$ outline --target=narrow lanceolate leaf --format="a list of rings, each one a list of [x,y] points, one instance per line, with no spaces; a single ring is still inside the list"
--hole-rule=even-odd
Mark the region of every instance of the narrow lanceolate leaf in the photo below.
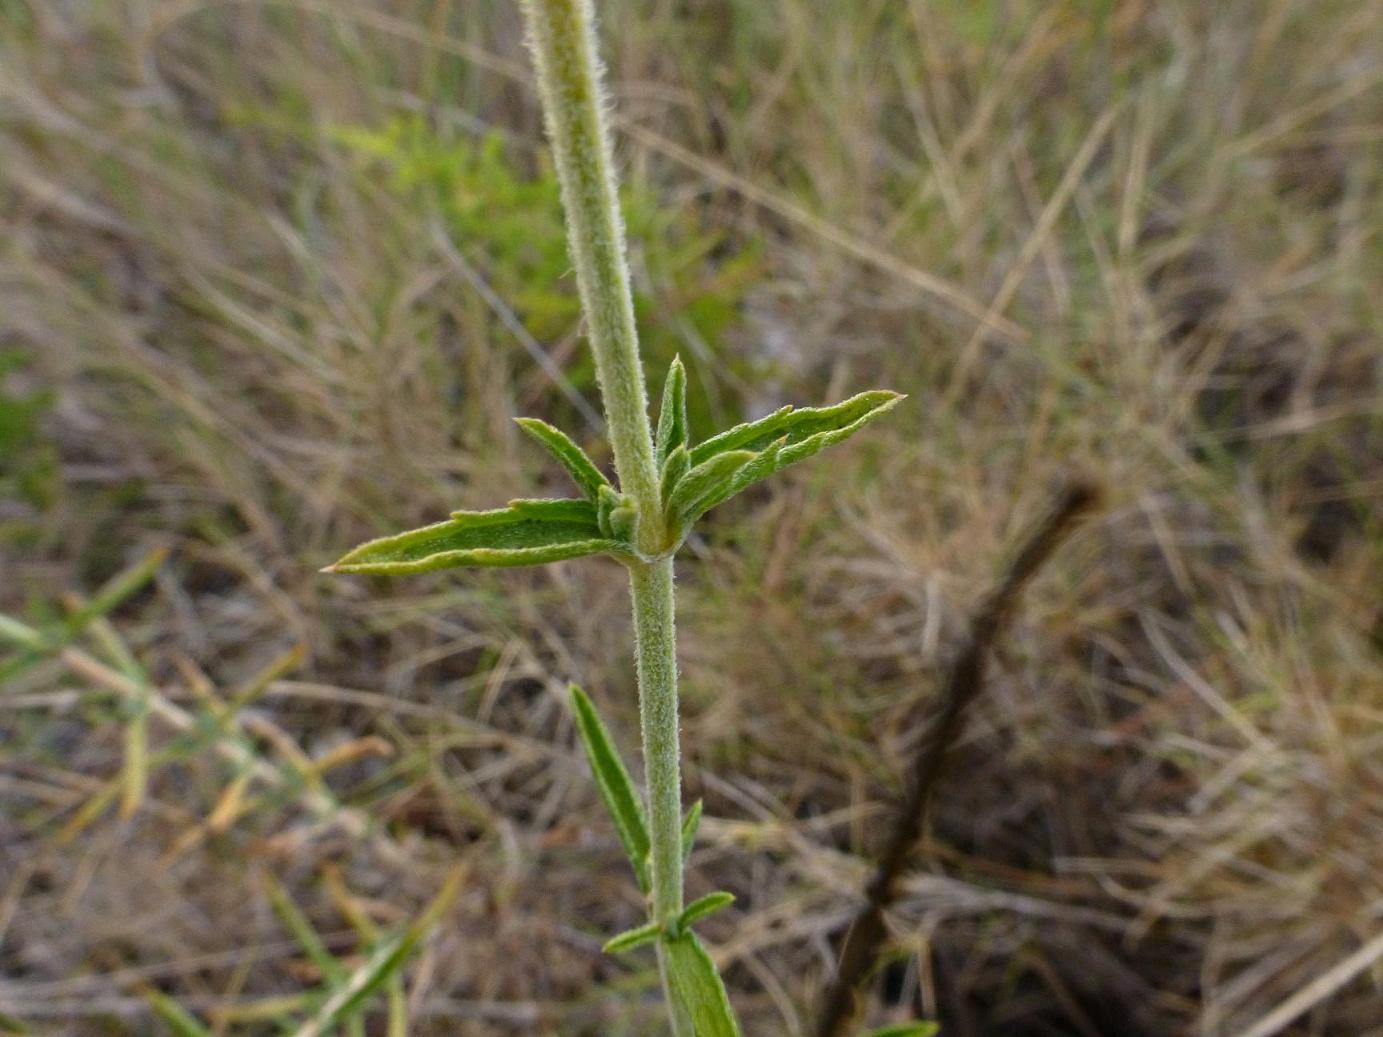
[[[673,999],[691,1021],[695,1037],[741,1037],[741,1030],[732,1009],[723,983],[710,956],[694,934],[689,932],[664,944],[667,950],[667,968]]]
[[[701,498],[701,512],[708,510],[756,482],[847,438],[897,405],[905,397],[887,390],[875,390],[860,394],[835,406],[820,408],[784,408],[765,418],[732,428],[690,449],[693,471],[719,456],[746,451],[756,454],[755,459],[738,467],[733,476],[717,492]]]
[[[655,440],[655,453],[657,462],[660,466],[668,455],[679,446],[690,446],[690,440],[687,415],[687,387],[685,370],[679,357],[675,357],[670,365],[665,383]]]
[[[941,1031],[938,1024],[934,1022],[912,1022],[907,1023],[888,1025],[868,1032],[864,1037],[933,1037]]]
[[[650,839],[642,807],[629,774],[607,730],[599,718],[589,697],[579,688],[573,685],[571,691],[578,728],[600,795],[614,823],[618,835],[632,866],[641,889],[646,893],[650,889],[649,872]]]
[[[666,506],[669,523],[679,526],[703,513],[710,505],[705,502],[718,499],[727,492],[738,471],[757,457],[756,452],[745,450],[728,450],[712,456],[691,468],[674,486],[667,498]]]
[[[682,857],[684,865],[690,856],[699,826],[703,809],[703,801],[699,799],[692,804],[683,820],[681,832],[681,839]]]
[[[872,419],[904,398],[901,394],[886,390],[870,390],[833,406],[796,408],[788,405],[761,419],[735,426],[691,448],[693,464],[698,464],[716,454],[733,449],[758,451],[786,435],[794,445],[820,434],[854,429],[861,418]]]
[[[725,891],[717,891],[699,898],[687,906],[676,918],[672,927],[674,934],[684,933],[696,922],[732,904],[735,899],[734,895]]]
[[[354,549],[325,571],[338,573],[391,575],[411,574],[464,566],[522,566],[557,561],[602,553],[628,553],[627,544],[602,534],[593,504],[583,500],[516,500],[505,508],[478,512],[455,512],[449,520],[397,535],[372,540]]]
[[[621,933],[606,942],[603,946],[603,952],[610,954],[621,953],[638,947],[654,941],[661,935],[661,929],[654,923],[647,924]]]
[[[548,423],[536,418],[523,417],[515,419],[520,427],[547,450],[566,469],[588,500],[595,503],[601,487],[610,485],[608,480],[584,451],[566,434]]]

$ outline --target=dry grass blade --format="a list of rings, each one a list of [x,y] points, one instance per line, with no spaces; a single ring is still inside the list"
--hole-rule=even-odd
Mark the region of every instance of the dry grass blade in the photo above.
[[[1275,1009],[1245,1031],[1241,1037],[1274,1037],[1300,1016],[1373,966],[1383,955],[1383,933],[1379,933],[1356,951],[1290,997]]]

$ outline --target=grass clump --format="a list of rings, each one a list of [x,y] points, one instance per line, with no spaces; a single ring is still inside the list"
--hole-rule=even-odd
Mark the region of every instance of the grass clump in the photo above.
[[[888,922],[887,964],[870,976],[868,1027],[934,1017],[949,1035],[1248,1033],[1266,1021],[1286,1037],[1367,1034],[1376,1023],[1375,941],[1383,824],[1378,755],[1380,529],[1379,206],[1377,8],[1343,0],[1218,4],[717,3],[603,3],[603,28],[641,343],[654,389],[676,353],[687,363],[689,424],[701,437],[795,402],[826,403],[884,384],[913,400],[834,452],[768,479],[702,517],[678,554],[684,798],[704,803],[685,896],[728,890],[736,902],[699,923],[747,1033],[805,1032],[888,825],[889,811],[979,599],[1054,483],[1077,469],[1107,488],[1107,509],[1028,589],[934,803]],[[639,741],[625,570],[602,559],[374,581],[316,574],[347,546],[519,498],[574,497],[566,465],[531,445],[514,413],[562,427],[613,481],[604,435],[553,376],[561,373],[599,418],[592,364],[575,322],[539,325],[516,295],[535,285],[576,305],[516,4],[291,0],[269,4],[0,4],[1,345],[25,356],[0,393],[52,399],[30,425],[42,503],[7,482],[0,505],[0,612],[45,631],[158,546],[171,549],[152,581],[105,616],[151,688],[145,797],[130,817],[119,812],[139,713],[108,685],[122,674],[93,631],[75,646],[104,667],[77,671],[50,653],[3,678],[0,720],[0,1014],[38,1032],[140,1034],[154,1026],[142,978],[203,1019],[319,990],[322,977],[274,912],[253,860],[270,869],[349,969],[366,943],[320,882],[332,866],[382,933],[406,928],[461,859],[471,877],[402,974],[410,1033],[641,1035],[666,1026],[651,949],[604,956],[602,942],[646,923],[644,904],[580,752],[568,687],[580,679],[621,748]],[[519,278],[476,222],[456,234],[435,189],[405,186],[339,136],[343,127],[383,133],[414,121],[464,169],[497,133],[508,180],[544,183],[544,240],[557,241],[558,280]],[[706,296],[720,323],[704,354],[686,314]],[[289,1012],[226,1024],[237,1032],[294,1025]],[[689,228],[642,237],[639,195],[654,219]],[[655,259],[684,245],[685,282]],[[387,1025],[387,995],[366,1008],[371,1029]],[[245,703],[218,740],[215,719],[232,700]]]

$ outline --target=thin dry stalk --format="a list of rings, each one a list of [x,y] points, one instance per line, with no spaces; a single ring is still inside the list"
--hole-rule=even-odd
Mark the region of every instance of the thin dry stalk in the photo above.
[[[817,1037],[841,1037],[859,1011],[861,984],[878,958],[886,933],[884,914],[896,899],[905,864],[922,835],[926,808],[944,766],[949,748],[955,743],[961,731],[966,710],[983,689],[985,664],[1023,589],[1080,520],[1091,511],[1099,499],[1096,489],[1087,483],[1074,482],[1063,489],[1047,517],[1029,535],[1008,571],[974,616],[965,645],[948,670],[942,697],[942,706],[929,737],[920,745],[911,774],[911,780],[886,848],[866,891],[866,902],[848,929],[835,978],[824,996]]]

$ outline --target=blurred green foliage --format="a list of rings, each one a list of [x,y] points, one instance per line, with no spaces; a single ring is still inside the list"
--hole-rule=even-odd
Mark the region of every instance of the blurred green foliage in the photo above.
[[[551,343],[569,332],[580,319],[580,305],[567,251],[557,176],[544,155],[530,172],[512,156],[498,133],[479,138],[442,134],[420,115],[399,115],[381,127],[345,126],[332,131],[337,142],[362,159],[365,170],[386,169],[388,187],[408,204],[433,204],[465,260],[482,268],[489,283],[538,341]],[[700,374],[701,391],[690,401],[693,424],[703,430],[725,424],[726,413],[738,415],[740,400],[724,400],[727,391],[762,374],[763,361],[728,348],[727,337],[739,320],[747,292],[763,277],[762,250],[758,241],[733,243],[724,231],[711,228],[695,209],[659,205],[655,194],[635,186],[622,191],[622,209],[635,258],[634,296],[643,349],[652,371],[663,370],[679,352]],[[574,352],[565,371],[578,390],[595,392],[595,368],[588,350]]]
[[[56,497],[58,472],[56,451],[42,434],[40,423],[54,402],[53,392],[47,389],[29,392],[9,387],[10,376],[22,370],[31,359],[26,352],[13,348],[0,349],[0,498],[22,500],[39,509],[48,507]]]

